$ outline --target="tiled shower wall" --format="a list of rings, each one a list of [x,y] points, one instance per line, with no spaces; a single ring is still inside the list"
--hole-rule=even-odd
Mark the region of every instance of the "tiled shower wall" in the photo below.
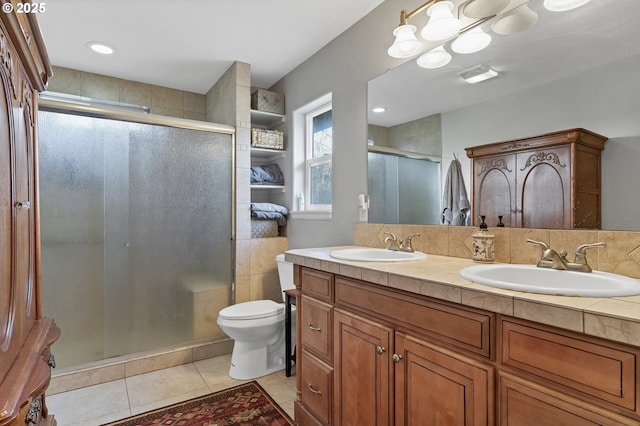
[[[205,121],[205,95],[132,81],[60,67],[53,67],[53,76],[49,82],[48,91],[63,93],[103,100],[150,107],[152,114]]]
[[[565,250],[569,260],[573,260],[573,254],[579,245],[587,243],[604,242],[606,247],[587,250],[588,261],[594,270],[614,273],[640,279],[640,232],[592,230],[562,230],[511,228],[490,228],[490,232],[495,235],[495,261],[503,263],[526,264],[537,264],[541,254],[539,246],[527,243],[527,239],[546,242],[549,246],[559,252]],[[412,238],[414,249],[429,254],[466,258],[471,258],[474,228],[457,226],[372,224],[360,223],[354,225],[354,245],[374,247],[384,247],[385,232],[392,232],[400,238],[413,233],[420,233],[419,237]]]

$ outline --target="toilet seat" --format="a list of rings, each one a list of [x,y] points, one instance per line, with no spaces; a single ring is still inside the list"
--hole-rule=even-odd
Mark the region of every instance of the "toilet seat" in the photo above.
[[[223,309],[219,313],[219,317],[224,319],[233,320],[244,320],[265,318],[284,314],[285,306],[281,303],[277,303],[271,300],[259,300],[253,301],[245,302],[229,306]]]

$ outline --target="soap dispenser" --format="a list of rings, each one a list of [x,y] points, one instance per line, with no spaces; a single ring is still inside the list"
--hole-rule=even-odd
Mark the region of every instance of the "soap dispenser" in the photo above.
[[[473,233],[473,247],[472,260],[476,262],[489,263],[494,262],[494,242],[495,236],[488,231],[488,227],[485,221],[486,216],[480,216],[482,222],[477,230]]]

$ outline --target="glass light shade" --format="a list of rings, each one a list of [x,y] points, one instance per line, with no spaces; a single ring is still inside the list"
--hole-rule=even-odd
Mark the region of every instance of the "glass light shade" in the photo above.
[[[491,28],[494,33],[502,35],[508,35],[523,31],[534,25],[537,21],[538,17],[537,13],[533,11],[525,4],[524,4],[513,11],[501,16],[492,24]]]
[[[408,58],[416,55],[422,51],[424,44],[415,37],[415,33],[417,29],[415,26],[407,24],[408,25],[401,25],[394,30],[393,34],[396,38],[392,46],[388,48],[388,55],[395,58]]]
[[[427,10],[427,14],[431,17],[421,32],[421,35],[425,40],[436,41],[444,40],[456,34],[462,27],[462,22],[453,16],[452,11],[454,6],[451,1],[440,1],[430,6]]]
[[[544,7],[549,10],[558,12],[567,11],[582,6],[591,0],[544,0]]]
[[[451,61],[452,57],[444,48],[442,45],[427,52],[420,56],[417,60],[417,65],[423,68],[438,68],[442,67],[446,65]]]
[[[467,54],[477,52],[487,47],[491,41],[491,36],[483,31],[479,26],[468,31],[461,35],[452,43],[451,47],[454,52],[462,54]]]

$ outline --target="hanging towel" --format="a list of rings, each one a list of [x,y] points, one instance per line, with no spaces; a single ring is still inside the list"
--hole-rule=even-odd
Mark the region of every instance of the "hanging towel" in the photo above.
[[[443,209],[442,214],[442,224],[447,225],[466,225],[467,214],[470,208],[470,204],[468,199],[460,162],[455,158],[451,163],[447,173],[443,192],[442,205]]]

